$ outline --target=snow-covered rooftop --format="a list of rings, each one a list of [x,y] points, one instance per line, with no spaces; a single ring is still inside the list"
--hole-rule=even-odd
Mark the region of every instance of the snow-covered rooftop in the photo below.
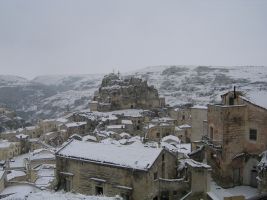
[[[65,118],[57,118],[56,121],[62,123],[67,123],[69,121]]]
[[[38,188],[29,184],[21,184],[19,185],[15,185],[6,187],[1,193],[1,195],[6,195],[8,196],[2,199],[4,200],[21,199],[25,199],[25,197],[29,194],[33,192],[37,192],[41,190]]]
[[[97,162],[105,164],[118,166],[128,168],[143,170],[148,170],[153,164],[161,152],[163,148],[147,148],[142,145],[137,146],[135,145],[117,145],[98,143],[88,142],[73,140],[57,152],[57,156],[70,157],[77,159],[82,159],[94,162]]]
[[[204,163],[198,162],[192,159],[182,159],[184,160],[180,160],[180,162],[183,162],[194,168],[204,168],[208,169],[212,168],[208,165]]]
[[[24,139],[29,137],[29,136],[21,133],[21,134],[16,135],[16,138],[20,139]]]
[[[267,91],[250,91],[247,95],[246,93],[246,97],[240,97],[243,98],[245,100],[257,105],[263,108],[267,109]]]
[[[257,188],[253,188],[249,186],[238,186],[231,188],[225,189],[219,186],[213,181],[211,181],[211,185],[210,190],[208,193],[208,195],[212,197],[213,199],[220,200],[224,200],[224,197],[230,197],[243,195],[245,198],[245,199],[253,197],[257,195],[258,195],[258,193]]]
[[[64,125],[68,128],[75,127],[77,127],[82,126],[88,123],[86,122],[71,122],[73,123],[68,123]]]
[[[0,148],[9,148],[11,146],[12,142],[10,142],[7,140],[0,140]]]
[[[125,125],[121,124],[119,125],[109,125],[105,128],[110,129],[124,129],[125,127]]]
[[[113,197],[97,196],[88,196],[76,193],[66,193],[62,191],[58,192],[42,191],[40,192],[30,193],[27,198],[27,200],[37,200],[35,199],[42,200],[52,199],[55,200],[117,200],[117,199],[121,200],[122,199]]]
[[[97,138],[95,136],[89,135],[87,135],[83,137],[82,140],[85,141],[92,140],[93,141],[97,141]]]
[[[34,150],[31,154],[30,152],[29,158],[30,160],[34,160],[49,159],[53,159],[51,160],[55,159],[55,156],[53,152],[46,149],[38,149]]]
[[[186,128],[191,128],[191,126],[187,124],[182,124],[184,125],[180,125],[179,128],[183,129]]]
[[[23,168],[25,167],[25,163],[24,159],[28,158],[29,157],[29,153],[25,153],[27,154],[24,154],[17,156],[12,159],[15,161],[11,162],[10,163],[10,168]]]
[[[7,180],[9,181],[17,177],[26,176],[26,173],[23,171],[11,170],[7,175]]]
[[[24,128],[29,131],[37,129],[36,128],[36,126],[29,126]]]
[[[46,188],[50,186],[51,184],[55,179],[55,171],[56,165],[54,164],[43,164],[34,169],[37,171],[37,178],[35,182],[35,185],[39,187],[43,187]]]
[[[119,134],[121,137],[131,137],[131,135],[129,133],[123,132]]]
[[[190,143],[176,144],[177,145],[173,144],[170,144],[166,142],[161,142],[162,147],[166,148],[167,149],[172,152],[176,152],[184,154],[188,154],[191,153],[191,145]]]
[[[122,120],[121,123],[124,124],[130,125],[133,124],[131,120]]]
[[[195,105],[190,108],[192,109],[205,109],[206,111],[207,107],[208,106],[197,105]]]
[[[180,143],[180,139],[177,137],[173,135],[169,135],[162,138],[162,140],[163,142],[172,141],[176,142],[178,145]]]

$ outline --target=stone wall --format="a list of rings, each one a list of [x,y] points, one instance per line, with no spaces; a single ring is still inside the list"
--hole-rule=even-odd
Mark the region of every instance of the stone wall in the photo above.
[[[191,108],[191,128],[192,126],[191,133],[191,141],[197,141],[201,140],[203,135],[204,135],[204,125],[203,121],[206,120],[207,120],[207,109],[205,109]]]

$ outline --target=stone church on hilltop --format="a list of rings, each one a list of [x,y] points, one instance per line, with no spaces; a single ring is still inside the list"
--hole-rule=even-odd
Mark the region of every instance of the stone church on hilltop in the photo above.
[[[147,81],[143,81],[142,79],[133,77],[129,78],[123,79],[117,74],[112,73],[107,75],[103,78],[102,83],[99,89],[95,94],[94,98],[92,102],[90,102],[90,107],[91,111],[108,111],[126,109],[147,109],[160,108],[165,106],[165,98],[160,98],[157,89],[154,88],[154,86],[148,86]]]

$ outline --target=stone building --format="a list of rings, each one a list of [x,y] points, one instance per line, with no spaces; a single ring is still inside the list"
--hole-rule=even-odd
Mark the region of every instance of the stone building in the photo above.
[[[221,96],[222,98],[222,105],[208,105],[208,133],[206,142],[207,158],[208,163],[212,166],[213,172],[213,176],[222,186],[229,187],[237,185],[249,185],[257,188],[257,175],[258,155],[267,149],[267,106],[256,102],[265,102],[255,98],[257,96],[250,96],[250,100],[242,95],[243,94],[234,90]]]
[[[207,107],[205,106],[201,106],[197,105],[193,106],[191,106],[191,104],[181,108],[177,108],[169,110],[169,115],[177,121],[177,125],[182,126],[186,124],[191,125],[190,130],[184,129],[184,138],[180,138],[184,141],[191,142],[197,142],[201,140],[205,132],[205,122],[207,119]]]
[[[205,131],[205,122],[207,119],[207,107],[205,106],[194,106],[190,108],[191,112],[191,135],[190,139],[192,142],[199,141],[201,140],[204,135]]]
[[[39,165],[44,164],[55,164],[55,154],[52,150],[44,149],[37,149],[32,152],[30,152],[29,156],[26,160],[26,165],[28,170],[32,169]]]
[[[170,135],[174,135],[175,131],[175,126],[173,124],[163,123],[160,123],[156,124],[148,124],[148,128],[146,133],[145,135],[145,139],[149,141],[155,141],[159,142],[163,137]]]
[[[14,157],[15,156],[19,155],[21,152],[21,147],[19,142],[10,142],[6,140],[0,140],[0,160],[8,160]]]
[[[179,179],[177,179],[177,160],[175,156],[162,148],[149,148],[140,143],[136,143],[129,145],[119,145],[96,143],[73,140],[56,152],[57,177],[59,189],[63,188],[68,191],[74,191],[80,193],[92,195],[97,195],[102,194],[106,196],[111,196],[120,195],[125,199],[134,200],[179,199],[185,190],[186,185]]]
[[[40,128],[39,126],[27,126],[29,127],[25,127],[24,130],[24,134],[29,135],[30,138],[36,138],[40,137],[43,133],[43,132]]]
[[[207,194],[210,190],[211,176],[211,168],[209,165],[195,161],[196,160],[185,158],[187,159],[181,159],[179,160],[178,171],[179,176],[183,177],[189,184],[190,186],[190,192],[186,194],[184,198],[181,199],[191,200],[202,199],[207,199]]]
[[[176,108],[170,109],[168,113],[170,117],[176,120],[177,121],[177,125],[187,124],[191,124],[191,111],[189,105],[184,107],[178,108]],[[191,104],[190,105],[191,107]]]
[[[153,86],[148,86],[147,82],[139,78],[134,78],[134,77],[123,79],[118,75],[112,73],[107,75],[103,78],[102,83],[92,102],[89,104],[91,108],[89,108],[93,111],[97,109],[99,111],[107,111],[125,109],[139,108],[146,109],[160,108],[165,106],[165,99],[159,97],[158,92]]]
[[[71,122],[63,125],[62,128],[66,130],[66,134],[67,138],[74,134],[84,135],[88,130],[87,122],[82,121],[80,122]]]

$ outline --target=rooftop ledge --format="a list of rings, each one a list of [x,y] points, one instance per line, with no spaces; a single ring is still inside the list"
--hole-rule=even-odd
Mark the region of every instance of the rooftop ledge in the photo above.
[[[245,104],[241,105],[222,105],[214,104],[216,105],[211,105],[209,106],[220,107],[224,108],[237,107],[246,107],[246,105]]]

